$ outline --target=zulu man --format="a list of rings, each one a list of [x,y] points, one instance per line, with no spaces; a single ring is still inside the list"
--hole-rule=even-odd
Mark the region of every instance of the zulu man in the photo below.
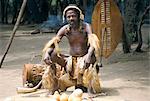
[[[76,6],[74,5],[69,5],[64,9],[63,16],[63,21],[66,20],[68,24],[65,25],[61,28],[60,29],[55,37],[50,40],[45,46],[43,50],[44,54],[44,62],[48,65],[59,64],[60,66],[65,68],[66,72],[63,76],[59,78],[59,86],[62,91],[66,90],[67,88],[71,86],[76,86],[78,89],[78,87],[84,90],[87,90],[83,82],[83,75],[85,70],[92,66],[93,68],[95,64],[97,64],[99,49],[99,41],[96,35],[92,33],[92,30],[90,24],[83,22],[84,18],[84,17],[81,10]],[[67,38],[70,46],[70,50],[69,57],[65,57],[65,55],[61,54],[59,50],[58,44],[64,36]],[[100,87],[99,80],[98,82],[98,83]]]

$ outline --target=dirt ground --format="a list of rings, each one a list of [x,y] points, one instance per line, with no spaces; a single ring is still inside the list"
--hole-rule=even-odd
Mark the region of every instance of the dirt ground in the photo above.
[[[150,67],[149,61],[150,63],[149,57],[150,53],[149,49],[146,44],[144,44],[142,49],[145,51],[142,53],[138,53],[132,52],[128,54],[123,54],[121,44],[119,44],[117,48],[113,54],[108,59],[104,59],[103,62],[103,66],[100,70],[100,77],[102,89],[103,92],[107,94],[108,95],[104,95],[93,98],[93,101],[150,101]],[[33,57],[41,54],[42,49],[47,41],[53,36],[56,34],[52,33],[48,33],[40,34],[33,35],[25,34],[26,32],[31,30],[35,28],[32,26],[28,26],[24,27],[22,26],[17,32],[10,49],[6,57],[2,67],[0,70],[0,101],[2,101],[7,97],[11,96],[16,95],[16,87],[21,86],[22,86],[22,68],[25,63],[40,63],[40,61],[41,57],[36,57],[32,60]],[[2,57],[11,32],[12,31],[12,27],[3,25],[4,26],[0,25],[0,60]],[[61,51],[65,53],[69,52],[68,51],[68,47],[67,40],[63,39],[65,41],[61,43]],[[149,26],[148,28],[145,35],[149,35]],[[136,44],[132,46],[132,49],[135,49]]]

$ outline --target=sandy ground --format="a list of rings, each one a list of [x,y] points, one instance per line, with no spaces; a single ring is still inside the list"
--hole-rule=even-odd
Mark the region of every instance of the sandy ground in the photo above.
[[[150,52],[146,45],[144,44],[142,49],[146,52],[140,53],[136,53],[132,52],[128,54],[123,54],[121,44],[119,44],[117,48],[113,54],[107,59],[103,60],[103,66],[100,70],[100,75],[102,90],[104,92],[108,94],[105,96],[99,96],[93,99],[95,101],[150,101],[150,75],[149,56]],[[33,29],[32,25],[25,28],[21,27],[19,31],[17,31],[16,36],[6,57],[2,67],[0,70],[0,101],[3,101],[6,97],[16,95],[16,87],[21,86],[22,86],[22,68],[25,63],[40,63],[40,57],[37,57],[32,60],[34,61],[29,61],[35,56],[41,54],[41,51],[44,46],[44,45],[51,37],[55,35],[54,33],[39,34],[35,35],[23,34],[22,33]],[[0,26],[0,59],[2,58],[4,51],[10,35],[10,30],[11,32],[12,28],[5,26]],[[68,45],[66,39],[62,39],[65,41],[61,43],[62,52],[67,53],[68,51]],[[134,49],[135,45],[133,45],[132,49]]]

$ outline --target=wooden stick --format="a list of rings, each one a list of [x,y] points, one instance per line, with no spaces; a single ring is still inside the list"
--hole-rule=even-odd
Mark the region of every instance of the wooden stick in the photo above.
[[[11,36],[7,45],[6,51],[5,52],[1,60],[0,65],[0,69],[2,65],[6,55],[7,54],[12,42],[15,35],[16,31],[17,30],[22,17],[24,10],[26,6],[27,0],[23,0],[23,1],[19,14],[16,22],[12,32],[11,35]]]

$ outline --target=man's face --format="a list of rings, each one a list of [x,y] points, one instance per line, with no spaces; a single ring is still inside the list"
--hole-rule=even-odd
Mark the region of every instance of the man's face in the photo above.
[[[68,10],[66,13],[66,18],[67,22],[71,25],[76,24],[78,21],[78,17],[77,13],[73,10]]]

